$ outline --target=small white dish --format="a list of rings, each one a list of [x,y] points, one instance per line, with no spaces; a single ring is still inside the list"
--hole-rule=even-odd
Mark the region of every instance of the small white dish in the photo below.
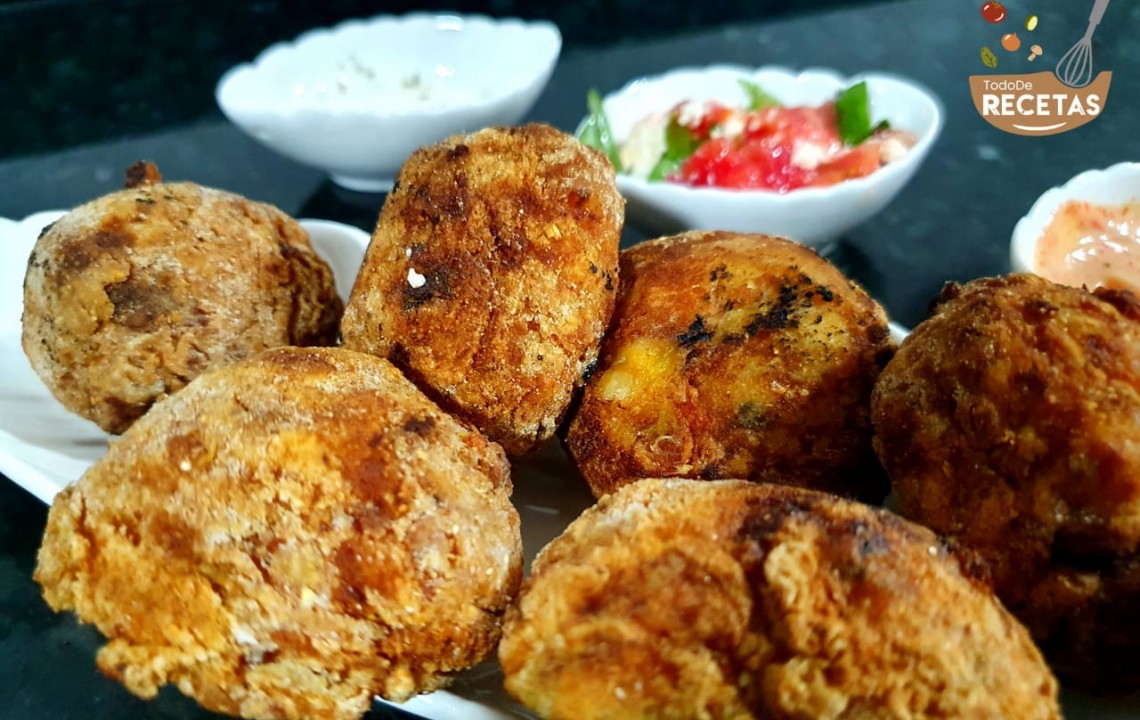
[[[1123,162],[1104,169],[1091,170],[1080,173],[1061,186],[1052,188],[1041,195],[1015,227],[1012,236],[1010,248],[1010,262],[1012,272],[1036,272],[1036,260],[1038,243],[1060,206],[1071,200],[1110,205],[1116,205],[1140,201],[1140,162]]]
[[[460,132],[474,131],[490,125],[514,125],[529,111],[548,81],[561,49],[561,35],[554,24],[471,15],[413,13],[401,16],[385,15],[310,31],[290,42],[271,45],[251,63],[243,63],[227,71],[216,86],[215,97],[224,114],[244,131],[272,149],[300,163],[327,171],[336,183],[352,190],[375,191],[388,190],[400,166],[415,149]]]
[[[786,105],[818,105],[835,98],[838,92],[862,80],[867,81],[874,120],[887,119],[893,128],[912,132],[918,140],[905,156],[868,176],[827,187],[799,189],[783,194],[768,191],[694,187],[668,182],[654,182],[619,174],[618,185],[627,200],[627,216],[638,226],[658,236],[693,229],[714,229],[745,232],[761,232],[789,237],[809,246],[823,247],[883,209],[911,179],[940,133],[943,114],[940,102],[929,90],[906,78],[878,73],[865,73],[847,78],[826,69],[795,70],[771,65],[756,69],[732,65],[716,65],[700,68],[680,68],[658,76],[637,79],[602,100],[615,140],[624,142],[636,122],[651,113],[668,110],[683,101],[717,101],[739,107],[748,103],[740,80],[752,80]]]

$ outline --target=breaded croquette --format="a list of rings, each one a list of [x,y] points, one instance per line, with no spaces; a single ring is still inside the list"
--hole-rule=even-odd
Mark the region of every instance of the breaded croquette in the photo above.
[[[622,284],[612,327],[604,342],[599,364],[569,429],[568,446],[585,478],[599,497],[639,477],[740,478],[816,488],[878,501],[887,493],[871,447],[869,400],[874,381],[893,348],[883,309],[861,289],[813,251],[783,238],[722,232],[691,232],[638,245],[621,253]]]
[[[499,653],[508,691],[544,719],[555,720],[690,719],[694,718],[941,719],[1058,720],[1057,684],[1025,630],[929,531],[882,510],[799,488],[738,481],[641,480],[603,498],[541,552],[516,604],[508,613]]]
[[[592,364],[613,309],[617,280],[618,245],[625,205],[616,187],[613,168],[599,152],[548,126],[531,125],[520,128],[491,128],[416,151],[405,164],[383,208],[341,326],[344,346],[389,358],[442,407],[474,425],[514,455],[527,452],[551,436]]]
[[[501,617],[521,580],[522,563],[519,518],[511,503],[509,470],[503,450],[442,412],[384,359],[341,349],[278,348],[203,375],[136,422],[76,484],[59,493],[51,509],[36,572],[48,604],[95,625],[110,640],[97,655],[99,668],[145,699],[169,682],[212,711],[256,719],[356,719],[370,707],[374,693],[396,701],[445,685],[450,675],[479,661],[498,641]]]
[[[975,550],[989,564],[997,594],[1034,634],[1058,674],[1078,684],[1135,687],[1140,681],[1140,386],[1140,302],[1128,291],[1099,289],[1095,293],[1055,284],[1033,274],[947,285],[931,317],[914,329],[883,373],[874,392],[873,409],[877,451],[894,484],[903,514]]]
[[[30,257],[24,287],[23,348],[37,373],[62,405],[113,433],[121,433],[155,402],[175,392],[200,373],[275,346],[333,344],[343,303],[337,295],[331,268],[314,252],[305,229],[277,208],[229,193],[189,183],[162,183],[155,166],[141,163],[128,170],[129,187],[74,209],[42,232]]]

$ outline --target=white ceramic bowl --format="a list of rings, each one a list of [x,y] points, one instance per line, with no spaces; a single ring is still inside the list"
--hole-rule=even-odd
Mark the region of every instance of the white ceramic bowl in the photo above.
[[[477,130],[487,126],[516,124],[530,109],[548,81],[561,49],[561,34],[552,23],[462,15],[412,14],[400,16],[385,15],[307,32],[291,42],[275,44],[262,52],[254,61],[231,68],[219,81],[215,93],[220,108],[231,121],[272,149],[296,161],[329,172],[336,183],[354,190],[375,191],[389,189],[400,166],[415,149],[460,132]]]
[[[1070,200],[1083,201],[1111,205],[1140,201],[1140,162],[1123,162],[1101,170],[1090,170],[1079,174],[1061,186],[1052,188],[1041,195],[1028,212],[1016,225],[1012,237],[1010,251],[1011,268],[1013,272],[1035,272],[1038,242],[1059,206]]]
[[[889,119],[891,127],[915,133],[918,142],[903,159],[885,166],[868,177],[847,181],[828,187],[799,189],[783,194],[759,190],[736,190],[688,186],[618,175],[618,186],[627,199],[627,215],[634,224],[654,234],[670,234],[691,229],[713,229],[783,235],[812,246],[822,247],[878,212],[896,196],[918,168],[941,130],[943,113],[940,102],[930,91],[905,78],[872,72],[846,78],[826,69],[795,70],[771,65],[757,69],[728,65],[717,65],[701,68],[680,68],[659,76],[637,79],[602,100],[616,141],[624,141],[636,122],[650,113],[668,110],[680,102],[715,100],[742,107],[747,101],[739,80],[751,79],[786,105],[818,105],[833,99],[839,91],[862,80],[867,80],[874,120]]]

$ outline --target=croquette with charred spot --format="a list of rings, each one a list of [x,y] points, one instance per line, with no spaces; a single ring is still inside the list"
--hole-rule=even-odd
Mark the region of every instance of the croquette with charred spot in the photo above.
[[[614,305],[620,234],[624,219],[624,202],[616,187],[613,168],[601,153],[548,126],[530,125],[520,128],[491,128],[416,151],[401,170],[397,185],[385,203],[340,328],[345,346],[389,358],[444,408],[476,426],[513,455],[525,454],[550,437],[561,421],[586,369],[594,362]]]
[[[1056,682],[1026,631],[931,532],[880,509],[797,488],[730,480],[710,481],[640,480],[604,497],[540,553],[516,603],[508,613],[499,653],[507,690],[540,717],[549,720],[594,720],[722,718],[819,718],[1060,720]]]
[[[871,447],[869,396],[877,374],[893,348],[884,311],[865,292],[811,250],[783,238],[722,232],[692,232],[640,244],[622,252],[618,305],[597,365],[568,431],[567,444],[581,472],[599,497],[638,477],[743,478],[817,488],[876,501],[887,493]]]
[[[22,344],[32,367],[62,405],[113,434],[122,432],[156,402],[176,392],[198,374],[274,346],[333,344],[343,304],[336,292],[332,270],[314,250],[305,229],[279,209],[237,195],[191,183],[164,183],[153,164],[132,165],[127,188],[75,208],[43,231],[35,245],[25,275]]]

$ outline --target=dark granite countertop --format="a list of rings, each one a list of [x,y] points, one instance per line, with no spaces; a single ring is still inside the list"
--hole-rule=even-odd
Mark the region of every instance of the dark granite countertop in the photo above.
[[[1093,48],[1099,64],[1116,72],[1104,115],[1081,130],[1042,139],[1007,135],[989,126],[974,112],[966,76],[979,71],[978,48],[993,41],[993,31],[978,20],[975,3],[923,0],[848,10],[597,49],[567,51],[530,118],[570,129],[580,117],[587,88],[615,89],[632,77],[681,65],[724,61],[755,65],[828,66],[843,72],[882,70],[909,75],[936,91],[946,108],[945,132],[917,176],[890,207],[846,236],[831,257],[883,301],[894,318],[909,326],[919,321],[942,283],[1008,271],[1008,242],[1013,226],[1040,193],[1085,169],[1140,159],[1140,33],[1140,4],[1120,2],[1111,7]],[[300,167],[269,152],[215,114],[204,120],[146,135],[0,162],[0,216],[18,218],[39,210],[67,207],[120,187],[123,168],[141,157],[157,161],[166,176],[218,186],[276,204],[294,215],[337,219],[371,229],[383,198],[347,192],[332,186],[319,172]],[[47,510],[13,484],[0,480],[0,695],[3,718],[208,718],[175,691],[164,691],[155,703],[136,701],[117,685],[98,676],[92,660],[99,638],[70,617],[51,614],[30,577]],[[1048,67],[1077,38],[1087,16],[1087,4],[1044,0],[1035,4],[1010,1],[1010,10],[1021,14],[1029,4],[1042,20],[1035,39],[1042,38]]]
[[[213,85],[226,69],[275,42],[289,40],[306,30],[379,13],[398,14],[408,12],[474,13],[547,20],[559,25],[566,49],[634,42],[693,29],[816,11],[834,6],[868,4],[885,0],[729,0],[700,4],[683,0],[583,0],[572,3],[549,0],[331,0],[163,0],[0,0],[0,43],[5,59],[0,77],[0,96],[9,99],[0,118],[0,158],[51,150],[141,132],[148,132],[197,119],[214,109]]]

